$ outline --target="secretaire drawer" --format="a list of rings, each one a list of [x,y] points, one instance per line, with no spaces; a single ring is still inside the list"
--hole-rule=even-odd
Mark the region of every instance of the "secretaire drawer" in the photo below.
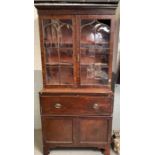
[[[111,97],[97,97],[99,96],[94,97],[86,96],[87,97],[81,96],[83,97],[75,96],[76,97],[70,96],[64,96],[60,97],[56,96],[42,96],[40,97],[41,109],[41,114],[44,115],[82,115],[108,115],[112,113],[113,106]]]

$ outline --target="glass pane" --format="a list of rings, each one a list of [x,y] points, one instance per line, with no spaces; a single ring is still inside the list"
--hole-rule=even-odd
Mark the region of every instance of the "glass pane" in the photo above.
[[[47,63],[51,64],[54,63],[59,63],[58,49],[56,48],[47,48],[46,51],[46,59]]]
[[[44,46],[46,57],[46,72],[47,72],[46,76],[47,84],[52,85],[56,85],[73,84],[73,39],[72,24],[72,20],[70,19],[44,19],[43,22],[44,42]]]
[[[81,30],[80,49],[80,57],[81,85],[103,85],[108,84],[108,72],[109,54],[109,50],[110,30],[110,20],[96,20],[98,19],[90,20],[85,19],[81,20]]]
[[[72,40],[73,42],[72,37],[72,24],[71,20],[60,20],[61,25],[60,26],[59,36],[60,38],[60,47],[71,47],[69,48],[73,47]]]
[[[73,82],[73,66],[69,65],[62,65],[61,68],[61,84],[64,85],[69,85],[73,84],[74,80]]]
[[[108,82],[108,69],[106,68],[100,64],[92,64],[88,65],[81,65],[81,84],[84,85],[92,85],[107,84]]]
[[[64,63],[68,63],[73,64],[73,53],[72,49],[60,49],[60,62]]]
[[[56,66],[52,65],[54,66],[47,66],[46,69],[46,75],[47,73],[46,77],[47,83],[51,85],[58,85],[60,82],[59,76],[60,78],[59,73],[59,66],[55,65]]]

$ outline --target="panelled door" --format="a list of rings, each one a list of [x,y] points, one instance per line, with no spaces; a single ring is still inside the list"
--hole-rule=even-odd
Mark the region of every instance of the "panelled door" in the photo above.
[[[79,138],[79,144],[90,144],[88,145],[95,144],[103,144],[109,142],[111,133],[110,134],[111,128],[111,118],[101,117],[81,117],[79,120],[79,125],[78,123],[79,129],[79,135],[78,140]]]
[[[111,129],[111,117],[101,117],[103,116],[97,117],[91,117],[93,116],[87,117],[64,117],[60,116],[58,117],[48,116],[44,116],[43,115],[42,120],[43,139],[45,143],[55,143],[67,145],[69,144],[78,145],[90,145],[90,146],[94,144],[104,144],[110,141]]]

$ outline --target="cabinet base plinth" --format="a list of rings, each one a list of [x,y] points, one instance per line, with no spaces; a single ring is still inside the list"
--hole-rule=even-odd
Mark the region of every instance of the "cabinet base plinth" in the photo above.
[[[43,155],[48,155],[51,153],[49,152],[53,150],[51,149],[58,148],[69,148],[67,149],[71,148],[75,148],[76,150],[76,148],[80,149],[81,148],[81,149],[85,148],[89,149],[87,148],[92,148],[100,150],[103,154],[104,155],[110,155],[110,145],[108,144],[106,145],[104,145],[102,149],[101,147],[71,147],[67,146],[69,147],[65,147],[59,146],[61,147],[57,146],[53,147],[51,145],[51,147],[47,145],[46,144],[43,148]]]

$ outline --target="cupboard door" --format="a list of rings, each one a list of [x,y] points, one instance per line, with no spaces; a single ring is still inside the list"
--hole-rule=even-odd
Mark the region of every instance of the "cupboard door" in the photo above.
[[[47,143],[59,143],[64,144],[73,143],[73,138],[72,134],[73,136],[72,130],[73,132],[73,123],[71,118],[54,117],[42,117],[43,133],[44,137],[44,141]]]
[[[110,81],[111,77],[111,62],[112,64],[111,55],[111,48],[110,50],[111,44],[110,46],[111,40],[110,41],[111,31],[111,19],[103,16],[87,16],[83,15],[79,17],[80,33],[80,84],[83,85],[93,85],[97,86],[102,85],[108,85]]]
[[[91,117],[89,118],[80,118],[79,121],[79,133],[80,137],[79,139],[79,143],[84,144],[101,144],[105,143],[109,141],[109,136],[108,138],[109,133],[107,133],[111,131],[110,128],[110,124],[111,120],[109,119],[104,118],[100,117],[100,118]]]
[[[74,78],[75,74],[74,55],[75,55],[74,40],[74,26],[75,22],[73,16],[46,16],[41,17],[41,29],[42,27],[41,33],[43,33],[42,38],[42,49],[43,67],[44,73],[43,71],[44,77],[44,82],[46,86],[62,86],[71,85],[71,86],[75,84]]]

